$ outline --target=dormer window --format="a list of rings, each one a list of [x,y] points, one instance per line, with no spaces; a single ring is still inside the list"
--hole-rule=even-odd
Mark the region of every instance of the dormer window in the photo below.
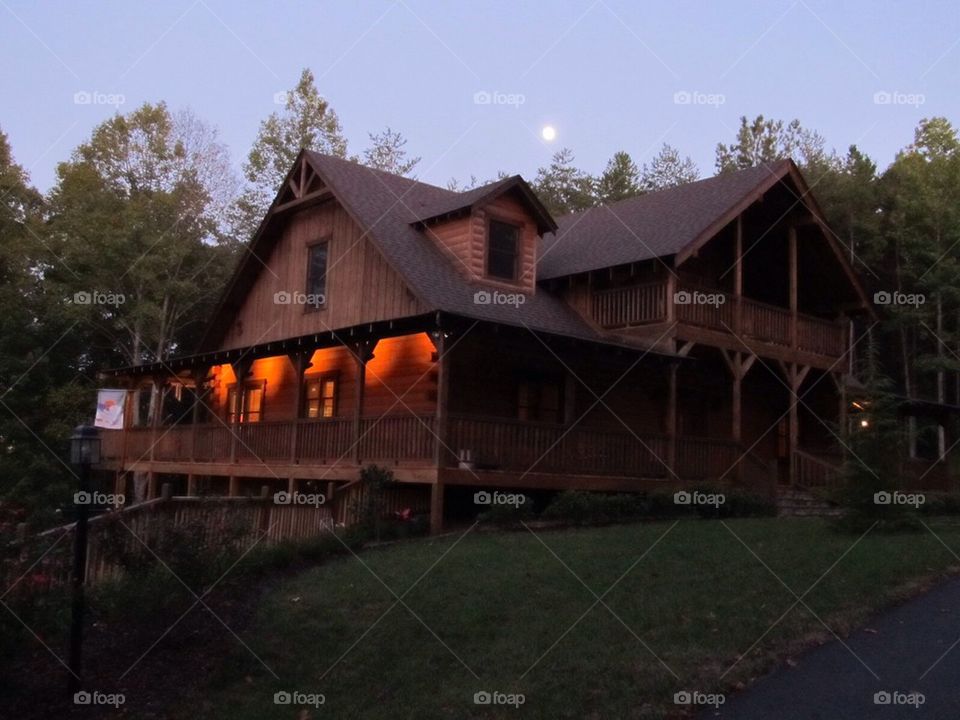
[[[487,265],[486,269],[488,277],[510,281],[516,281],[518,272],[518,254],[520,243],[520,226],[492,219],[489,223],[487,250]]]

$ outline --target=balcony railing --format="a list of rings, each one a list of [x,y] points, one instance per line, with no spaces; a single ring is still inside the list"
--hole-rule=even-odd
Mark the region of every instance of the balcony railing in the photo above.
[[[356,426],[352,419],[317,421],[252,423],[227,427],[221,423],[151,428],[128,428],[125,441],[121,431],[103,432],[103,457],[114,462],[125,456],[125,464],[150,461],[195,463],[280,464],[349,465],[359,462],[434,464],[437,441],[435,416],[410,414],[361,419],[359,443],[355,438]],[[739,447],[730,440],[683,437],[676,439],[677,468],[669,470],[669,439],[663,434],[634,434],[624,429],[605,429],[527,422],[501,418],[452,415],[449,421],[441,462],[448,467],[455,466],[460,451],[469,451],[478,470],[499,470],[515,472],[566,473],[650,478],[717,479],[728,475],[740,456]],[[298,435],[295,449],[292,442],[294,431]]]
[[[359,437],[354,419],[313,420],[246,423],[229,426],[222,423],[129,428],[125,431],[103,431],[102,455],[109,460],[125,459],[126,464],[145,461],[216,463],[287,463],[291,462],[324,465],[364,462],[394,462],[432,458],[435,445],[435,418],[431,415],[405,415],[360,419]]]
[[[677,298],[668,298],[668,284],[663,281],[630,286],[598,291],[592,297],[592,311],[594,320],[605,329],[622,329],[666,321],[668,317],[668,302],[674,305],[676,321],[686,324],[722,332],[738,332],[745,338],[786,347],[793,346],[792,312],[788,309],[741,297],[741,324],[739,332],[736,327],[736,297],[716,290],[701,288],[682,282],[678,285]],[[845,351],[845,328],[838,322],[798,313],[796,317],[796,349],[830,357],[840,357]],[[704,302],[712,295],[717,302]]]

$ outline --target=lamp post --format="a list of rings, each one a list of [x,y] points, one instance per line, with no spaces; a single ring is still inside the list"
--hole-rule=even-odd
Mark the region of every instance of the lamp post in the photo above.
[[[100,463],[100,438],[96,427],[81,425],[76,428],[70,439],[70,462],[77,470],[79,481],[79,491],[75,498],[76,516],[72,581],[72,609],[69,660],[69,692],[74,695],[79,689],[81,674],[83,615],[85,607],[84,586],[86,566],[89,508],[91,500],[89,484],[91,466]]]

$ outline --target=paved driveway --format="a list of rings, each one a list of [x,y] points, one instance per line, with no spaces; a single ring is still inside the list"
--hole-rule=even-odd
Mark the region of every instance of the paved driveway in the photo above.
[[[960,580],[950,580],[927,594],[878,616],[842,643],[835,641],[800,656],[795,667],[783,667],[741,693],[728,697],[724,707],[700,714],[701,720],[724,718],[732,720],[884,720],[888,718],[911,718],[915,720],[960,720]],[[876,693],[883,693],[878,700],[890,700],[889,704],[875,702]]]

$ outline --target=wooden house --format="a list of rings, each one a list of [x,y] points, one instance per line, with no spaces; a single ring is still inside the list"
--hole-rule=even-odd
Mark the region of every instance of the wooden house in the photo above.
[[[164,399],[151,419],[131,407],[125,431],[105,433],[106,466],[122,478],[143,472],[154,495],[160,477],[179,483],[179,493],[247,494],[265,485],[293,491],[319,487],[335,496],[371,463],[391,468],[410,507],[430,513],[434,530],[443,526],[445,500],[456,488],[551,491],[571,488],[626,491],[709,482],[741,483],[773,492],[790,484],[816,483],[831,472],[848,402],[856,319],[871,315],[869,300],[797,167],[791,161],[735,172],[554,219],[519,175],[467,192],[456,192],[308,151],[301,152],[231,280],[195,354],[111,372],[111,385],[161,388]]]

